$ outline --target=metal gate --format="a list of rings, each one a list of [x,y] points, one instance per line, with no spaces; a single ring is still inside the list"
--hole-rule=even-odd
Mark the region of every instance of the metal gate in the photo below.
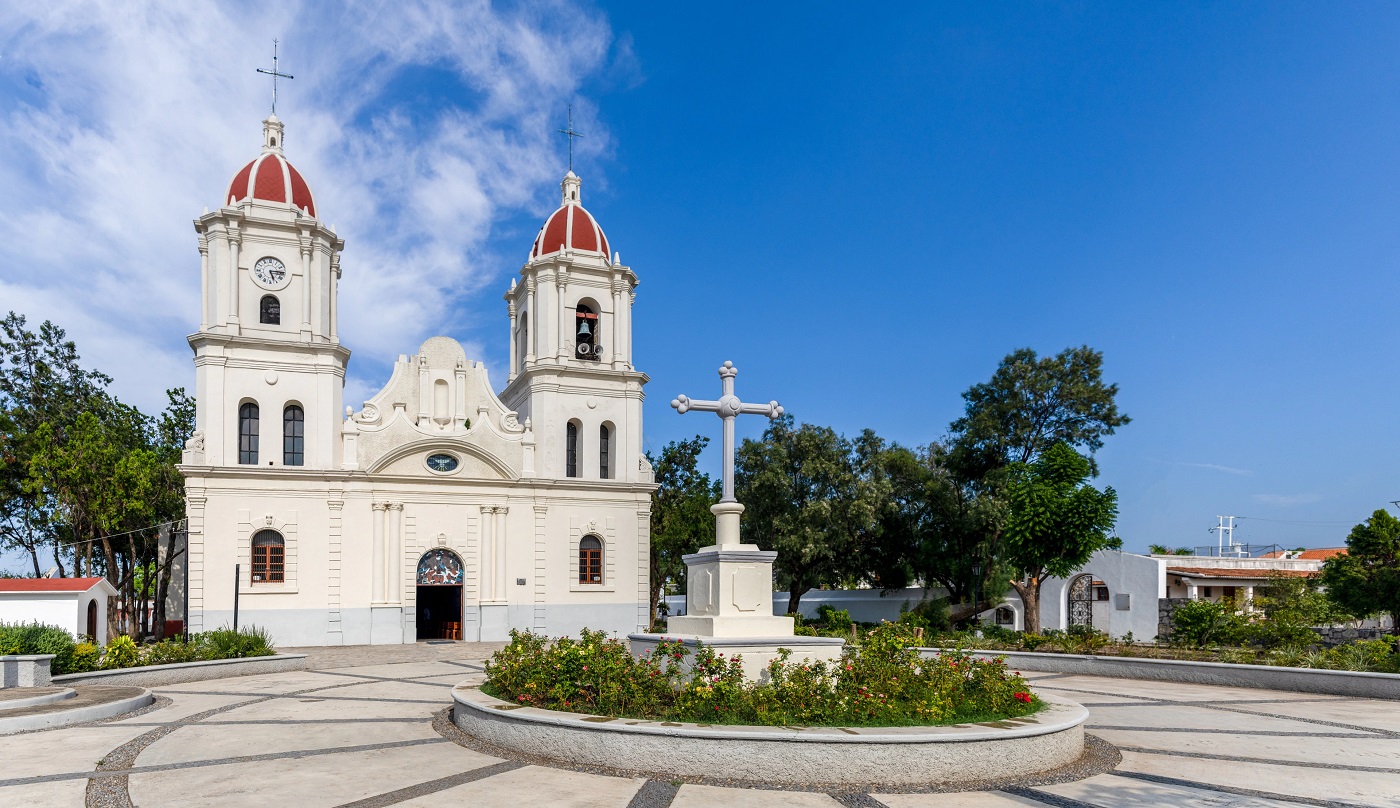
[[[1068,626],[1092,627],[1093,581],[1092,575],[1084,574],[1073,579],[1069,587],[1068,602]]]

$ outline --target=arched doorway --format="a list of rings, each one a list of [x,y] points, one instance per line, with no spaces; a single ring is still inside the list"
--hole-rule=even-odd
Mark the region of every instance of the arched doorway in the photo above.
[[[1068,623],[1070,627],[1079,626],[1092,627],[1093,584],[1093,576],[1088,574],[1082,574],[1073,579],[1068,589]]]
[[[463,566],[459,557],[449,549],[435,549],[423,554],[418,564],[416,577],[417,589],[416,623],[418,640],[461,640]]]
[[[97,630],[98,624],[98,612],[96,600],[89,600],[86,611],[86,630],[90,642],[99,643]]]

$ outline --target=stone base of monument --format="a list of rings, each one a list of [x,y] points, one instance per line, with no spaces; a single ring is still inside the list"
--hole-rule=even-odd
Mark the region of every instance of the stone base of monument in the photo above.
[[[803,727],[729,726],[619,718],[553,711],[507,703],[466,684],[455,687],[452,720],[465,733],[497,750],[565,764],[653,774],[663,777],[721,778],[779,784],[870,785],[905,786],[967,784],[1040,774],[1076,763],[1084,752],[1085,706],[1040,693],[1047,706],[1032,716],[985,723],[935,727]]]
[[[781,649],[791,650],[790,662],[840,660],[845,641],[840,638],[802,636],[746,637],[686,637],[673,634],[636,633],[628,635],[632,655],[641,657],[651,654],[661,641],[681,641],[689,652],[681,668],[688,672],[698,646],[704,645],[729,658],[740,655],[746,679],[764,681],[769,663],[778,657]]]
[[[772,615],[772,565],[778,553],[760,550],[756,545],[739,543],[739,516],[743,509],[741,504],[720,502],[711,508],[716,517],[719,543],[682,557],[687,567],[687,615],[670,617],[665,634],[640,633],[628,635],[633,656],[643,657],[653,652],[660,641],[680,640],[690,651],[682,668],[687,669],[699,645],[710,647],[727,657],[741,654],[745,677],[755,681],[764,678],[768,665],[784,649],[791,651],[790,661],[835,661],[841,657],[844,639],[795,635],[793,617]]]

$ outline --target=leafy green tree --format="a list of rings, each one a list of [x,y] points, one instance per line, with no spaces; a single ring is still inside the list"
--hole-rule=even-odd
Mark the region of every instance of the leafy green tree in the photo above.
[[[879,512],[879,541],[863,557],[873,566],[872,577],[890,589],[921,581],[925,586],[942,586],[948,593],[951,620],[966,620],[1000,600],[1004,589],[996,582],[1008,580],[1011,573],[999,559],[999,541],[1007,506],[999,484],[990,480],[981,486],[965,483],[947,466],[947,450],[938,443],[917,451],[894,445],[882,452],[882,463],[891,493],[887,505]]]
[[[1325,561],[1320,579],[1328,597],[1342,609],[1359,617],[1368,617],[1381,613],[1388,614],[1392,620],[1393,632],[1400,636],[1400,520],[1378,508],[1367,521],[1355,526],[1347,537],[1347,553],[1333,556]]]
[[[1116,492],[1110,487],[1101,492],[1086,483],[1091,475],[1090,461],[1065,443],[1060,441],[1047,448],[1031,464],[1018,466],[1008,488],[1009,507],[1003,537],[1004,560],[1016,575],[1011,582],[1024,604],[1026,630],[1034,634],[1040,631],[1040,591],[1046,577],[1066,577],[1085,564],[1094,553],[1102,549],[1121,546],[1121,541],[1110,536],[1117,514]]]
[[[1105,384],[1102,378],[1102,353],[1085,346],[1066,349],[1056,356],[1040,358],[1033,349],[1023,348],[1005,357],[988,382],[975,385],[964,393],[966,413],[951,424],[951,462],[969,482],[983,479],[990,471],[1016,463],[1030,463],[1055,444],[1062,442],[1091,454],[1103,446],[1103,438],[1131,420],[1119,411],[1115,401],[1118,390],[1117,384]],[[1098,471],[1090,459],[1091,475]]]
[[[774,566],[779,585],[789,591],[788,613],[797,613],[801,596],[815,587],[851,582],[861,574],[860,547],[872,540],[880,508],[889,496],[889,484],[871,471],[853,443],[829,428],[805,424],[796,429],[790,414],[771,421],[761,440],[745,440],[736,453],[736,496],[746,509],[744,516],[746,540],[779,552]]]
[[[1290,577],[1274,572],[1265,583],[1255,589],[1251,605],[1261,618],[1248,626],[1246,635],[1251,642],[1269,648],[1289,646],[1304,647],[1316,644],[1320,638],[1312,627],[1336,624],[1350,620],[1351,616],[1340,609],[1320,590],[1314,581],[1304,577]]]
[[[41,574],[40,549],[50,547],[60,575],[65,575],[63,529],[43,507],[43,493],[30,484],[30,463],[40,447],[37,432],[45,424],[53,430],[47,441],[63,441],[75,418],[103,396],[110,377],[82,368],[75,344],[66,338],[64,330],[46,320],[35,333],[27,328],[27,318],[12,311],[0,323],[0,547],[23,551],[29,555],[36,575]]]
[[[655,615],[667,582],[684,582],[686,569],[681,557],[715,542],[715,519],[709,509],[719,498],[719,483],[697,469],[699,455],[708,443],[708,438],[697,436],[692,439],[672,442],[666,445],[658,456],[646,455],[653,468],[657,488],[653,493],[650,519],[651,541],[650,564],[650,614]]]

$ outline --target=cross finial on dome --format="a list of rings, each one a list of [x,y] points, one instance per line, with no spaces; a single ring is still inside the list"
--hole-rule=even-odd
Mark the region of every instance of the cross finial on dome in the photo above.
[[[560,133],[565,134],[568,139],[569,170],[572,174],[572,168],[573,154],[572,149],[573,139],[584,136],[573,129],[572,118],[572,105],[570,104],[568,108],[568,128],[559,130]]]
[[[278,58],[277,49],[279,44],[277,39],[274,39],[274,49],[273,66],[271,70],[257,68],[256,72],[272,76],[273,86],[272,115],[275,119],[275,113],[277,98],[277,78],[293,79],[293,76],[279,72],[278,67]]]
[[[581,204],[581,180],[571,169],[565,176],[561,183],[562,195],[562,204],[566,205],[575,204],[573,205]]]

